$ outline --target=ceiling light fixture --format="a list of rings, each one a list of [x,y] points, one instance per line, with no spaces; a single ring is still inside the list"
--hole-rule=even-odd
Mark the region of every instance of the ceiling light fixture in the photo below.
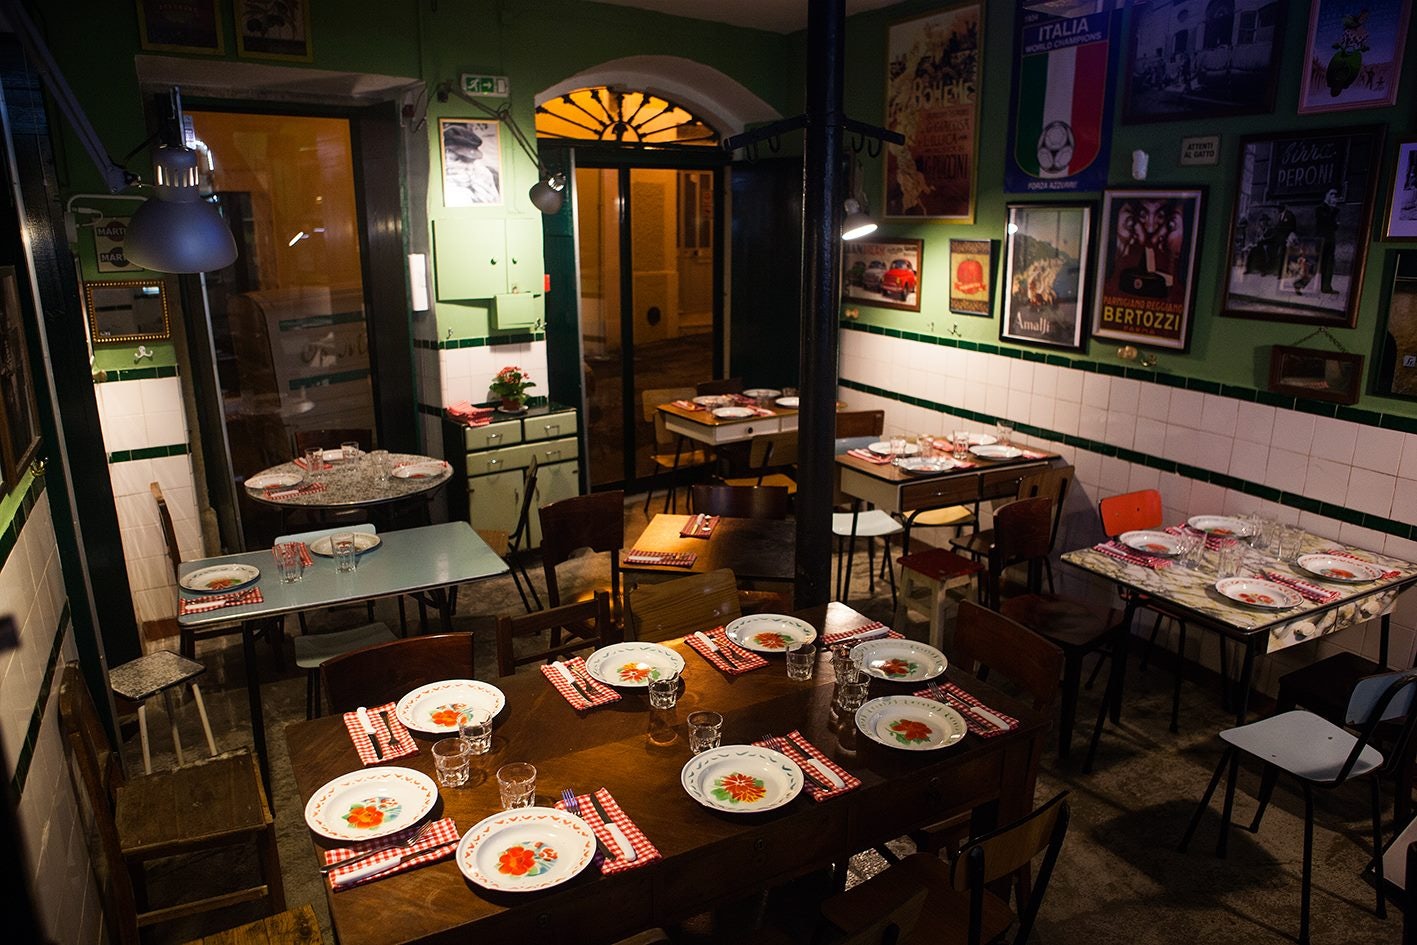
[[[559,212],[563,206],[567,181],[565,174],[550,171],[542,165],[536,152],[523,132],[512,116],[509,104],[504,104],[497,108],[493,108],[455,88],[450,81],[445,81],[437,87],[437,97],[440,102],[446,102],[450,95],[454,95],[476,108],[484,115],[496,119],[507,127],[513,139],[537,169],[539,180],[529,190],[528,197],[537,210],[546,215],[553,215]]]

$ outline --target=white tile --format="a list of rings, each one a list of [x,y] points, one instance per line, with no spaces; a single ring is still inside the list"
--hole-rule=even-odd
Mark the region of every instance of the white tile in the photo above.
[[[152,461],[144,459],[111,464],[109,468],[110,478],[115,496],[149,492],[149,485],[153,479]]]
[[[103,414],[100,419],[105,451],[110,453],[125,450],[139,449],[146,446],[146,435],[142,416],[138,414],[122,416],[109,414]]]
[[[1417,524],[1417,480],[1405,479],[1397,479],[1393,499],[1390,517],[1395,520],[1409,524]]]
[[[1274,445],[1284,449],[1307,454],[1312,447],[1316,416],[1291,410],[1277,410],[1272,441]]]
[[[1382,548],[1385,542],[1386,534],[1349,523],[1341,523],[1339,533],[1339,541],[1349,544],[1364,550],[1373,550]]]
[[[1225,436],[1233,436],[1236,430],[1239,401],[1233,398],[1210,394],[1204,394],[1200,429],[1208,432]]]
[[[1059,368],[1057,383],[1057,396],[1059,400],[1077,403],[1081,403],[1084,383],[1085,372],[1068,368]]]
[[[1020,359],[1011,359],[1009,371],[1009,386],[1013,392],[1031,393],[1034,385],[1035,363]]]
[[[1136,427],[1138,420],[1134,414],[1109,409],[1108,413],[1104,441],[1115,447],[1129,449],[1133,448]]]
[[[1315,421],[1313,440],[1311,450],[1313,456],[1346,464],[1353,463],[1354,451],[1359,432],[1359,425],[1350,422],[1327,417],[1318,417]]]
[[[1194,482],[1192,488],[1189,504],[1189,515],[1215,514],[1216,510],[1223,509],[1227,490],[1213,483]]]
[[[1012,387],[1008,394],[1008,404],[1005,416],[1017,423],[1023,422],[1037,424],[1031,417],[1031,394],[1027,391]]]
[[[149,414],[156,412],[178,410],[182,410],[182,394],[180,380],[175,377],[143,379],[135,384],[139,389],[144,413]]]
[[[1417,434],[1404,434],[1401,461],[1398,474],[1404,478],[1417,479]]]
[[[1303,492],[1306,497],[1341,505],[1347,501],[1350,466],[1327,460],[1311,459],[1309,463]]]
[[[151,475],[164,491],[181,488],[192,488],[194,484],[190,455],[183,455],[151,459]]]
[[[187,444],[187,433],[184,414],[180,411],[158,411],[147,414],[144,419],[147,442],[148,446],[160,446]]]
[[[1195,465],[1197,461],[1198,436],[1196,431],[1179,425],[1168,424],[1163,455],[1172,461]]]
[[[1034,363],[1033,394],[1047,397],[1051,399],[1055,397],[1057,393],[1059,372],[1065,370],[1054,365]]]
[[[1084,376],[1082,402],[1086,406],[1107,408],[1110,397],[1110,376],[1094,373],[1086,373]]]
[[[1013,359],[995,355],[989,355],[985,357],[986,371],[986,383],[1004,388],[1009,387],[1010,364]]]
[[[139,416],[144,412],[143,401],[140,385],[143,381],[121,381],[102,383],[104,412],[106,416],[119,417]]]
[[[1410,562],[1417,562],[1417,541],[1406,539],[1393,535],[1388,535],[1383,550],[1385,554]],[[1413,597],[1417,601],[1417,595],[1405,595]]]
[[[1007,416],[1009,401],[1009,390],[1005,387],[991,384],[986,387],[986,395],[984,412],[998,416]]]
[[[1385,518],[1391,515],[1394,498],[1394,491],[1397,480],[1393,476],[1358,467],[1352,467],[1349,475],[1347,503],[1350,508],[1369,514],[1380,516]]]
[[[1310,512],[1302,511],[1299,516],[1297,524],[1307,531],[1325,538],[1339,540],[1340,523],[1336,520]]]
[[[1270,449],[1267,445],[1237,438],[1233,442],[1231,457],[1228,469],[1229,474],[1256,483],[1264,483]]]
[[[1030,397],[1030,423],[1045,429],[1053,429],[1054,405],[1054,399],[1050,396],[1035,392]]]
[[[1164,422],[1144,417],[1138,417],[1135,423],[1133,449],[1151,456],[1158,457],[1164,455],[1166,427]]]
[[[1131,464],[1127,488],[1128,492],[1150,489],[1159,489],[1161,470],[1139,464]]]
[[[1267,405],[1241,401],[1237,406],[1236,438],[1242,437],[1251,441],[1268,445],[1272,439],[1276,408]]]
[[[1072,461],[1077,479],[1085,488],[1094,489],[1099,485],[1102,458],[1100,454],[1080,449],[1075,452]]]
[[[1404,441],[1413,438],[1401,432],[1372,426],[1354,424],[1357,429],[1357,438],[1353,460],[1353,465],[1395,476],[1398,472],[1399,467],[1403,460]]]
[[[1128,491],[1128,484],[1130,480],[1130,463],[1117,457],[1109,457],[1103,456],[1101,465],[1099,485],[1103,493],[1107,495],[1121,494]]]
[[[1114,413],[1136,414],[1138,409],[1138,401],[1140,396],[1141,382],[1133,379],[1112,377],[1110,385],[1109,404],[1109,410]]]
[[[1234,439],[1230,437],[1209,432],[1205,430],[1198,430],[1196,434],[1196,460],[1194,464],[1209,470],[1219,470],[1228,468],[1231,458]]]
[[[1152,383],[1141,384],[1137,411],[1139,415],[1150,419],[1163,421],[1168,418],[1171,395],[1171,388],[1164,385]]]
[[[1078,435],[1088,439],[1103,441],[1106,433],[1108,413],[1105,407],[1091,406],[1084,404],[1081,409]]]
[[[987,385],[981,382],[967,381],[962,402],[965,409],[978,412],[985,412],[987,396]]]
[[[1080,418],[1081,404],[1075,401],[1057,400],[1054,405],[1053,429],[1059,433],[1077,436],[1080,425]]]
[[[962,377],[946,376],[944,394],[942,402],[947,405],[956,406],[963,406],[966,398],[966,382]]]
[[[1306,455],[1275,446],[1271,448],[1266,472],[1265,485],[1292,493],[1304,493],[1308,460]]]
[[[1170,424],[1193,428],[1199,427],[1203,411],[1204,401],[1204,395],[1197,391],[1192,391],[1173,388],[1171,392],[1170,408],[1167,419]]]
[[[982,386],[988,383],[990,357],[983,354],[971,353],[966,363],[965,377],[973,385]]]

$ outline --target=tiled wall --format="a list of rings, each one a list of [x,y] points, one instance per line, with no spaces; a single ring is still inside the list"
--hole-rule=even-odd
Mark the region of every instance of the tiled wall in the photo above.
[[[939,434],[958,428],[990,431],[997,419],[1007,419],[1023,430],[1023,440],[1060,453],[1075,466],[1077,484],[1056,550],[1081,546],[1101,536],[1094,509],[1102,497],[1143,488],[1159,488],[1169,522],[1202,513],[1255,511],[1343,542],[1417,561],[1417,434],[1268,404],[1232,396],[860,330],[843,330],[840,336],[840,395],[852,408],[885,409],[888,430]],[[1375,657],[1378,638],[1374,623],[1260,662],[1261,683],[1271,683],[1276,673],[1340,647]],[[1417,634],[1417,593],[1400,599],[1392,624],[1392,663],[1411,666]],[[1218,652],[1213,641],[1204,641],[1210,656]]]
[[[450,339],[440,342],[421,340],[415,343],[419,381],[419,401],[423,408],[422,415],[424,448],[436,453],[441,450],[441,430],[438,415],[444,406],[466,400],[475,404],[488,401],[488,385],[499,370],[509,364],[523,367],[537,385],[528,392],[533,396],[546,396],[548,383],[546,344],[544,334],[511,336],[508,340],[493,338]]]
[[[0,558],[0,613],[13,614],[20,628],[19,648],[0,654],[0,741],[9,770],[5,772],[19,795],[18,813],[26,859],[40,918],[48,938],[56,942],[97,942],[103,939],[103,913],[92,875],[83,827],[73,791],[58,725],[58,674],[64,662],[76,658],[48,498],[40,486],[34,486],[27,507],[7,526],[1,548],[9,548]]]

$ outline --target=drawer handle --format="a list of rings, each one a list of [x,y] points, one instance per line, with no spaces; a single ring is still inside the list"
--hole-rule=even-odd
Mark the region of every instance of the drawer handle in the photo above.
[[[549,450],[545,451],[545,455],[548,460],[555,458],[560,458],[562,454],[562,449],[556,449],[554,450]]]
[[[765,838],[757,838],[754,842],[753,846],[755,851],[760,853],[765,851],[767,847],[767,842]]]
[[[503,460],[496,458],[488,458],[488,464],[489,468],[498,466],[502,464]]]
[[[750,434],[754,433],[754,427],[749,426],[745,428],[745,432]]]
[[[487,438],[488,442],[493,442],[497,441],[501,439],[503,435],[501,432],[491,432],[487,434]]]
[[[547,436],[556,436],[560,435],[560,424],[545,424],[544,429]]]

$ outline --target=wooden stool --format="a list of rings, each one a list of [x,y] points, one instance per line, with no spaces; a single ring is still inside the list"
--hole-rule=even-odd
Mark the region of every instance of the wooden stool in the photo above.
[[[982,564],[944,549],[932,549],[898,558],[900,572],[897,602],[892,622],[895,629],[899,631],[908,612],[913,610],[927,617],[930,622],[929,644],[939,649],[943,647],[945,608],[949,589],[966,585],[986,571]]]
[[[172,689],[189,682],[210,753],[215,758],[217,750],[200,690],[195,680],[205,672],[205,666],[201,663],[167,650],[160,650],[113,668],[108,675],[113,693],[138,704],[139,733],[145,774],[152,774],[149,740],[146,717],[146,701],[155,695],[162,693],[169,719],[178,768],[184,763],[172,694]]]

